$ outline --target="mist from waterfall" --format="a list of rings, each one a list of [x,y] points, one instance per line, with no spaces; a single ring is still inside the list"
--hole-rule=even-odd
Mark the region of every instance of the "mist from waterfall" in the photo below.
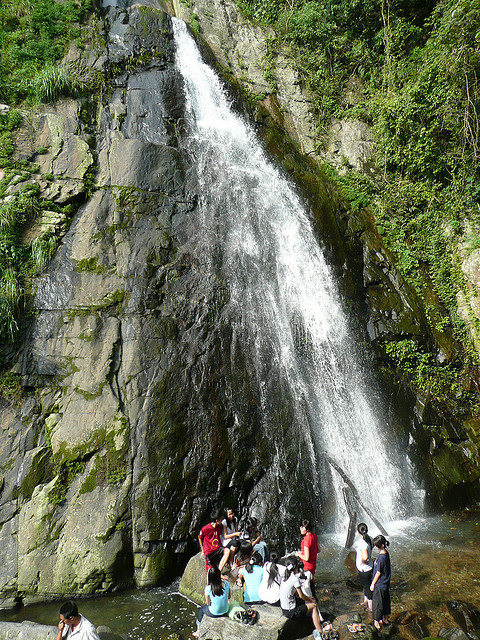
[[[186,103],[186,132],[183,144],[191,160],[198,191],[196,234],[193,240],[196,260],[219,271],[229,292],[227,310],[236,339],[244,342],[251,353],[260,387],[260,397],[266,413],[271,402],[268,392],[275,380],[289,386],[294,405],[294,417],[304,434],[312,465],[318,471],[313,485],[334,493],[337,506],[337,523],[345,520],[342,489],[344,484],[339,475],[325,464],[324,452],[332,457],[356,485],[364,503],[384,522],[403,517],[408,510],[409,482],[404,453],[388,442],[386,419],[376,395],[368,386],[368,376],[362,368],[332,272],[314,235],[307,210],[292,186],[267,157],[253,130],[231,107],[230,100],[213,70],[204,63],[182,20],[174,19],[177,65],[184,79]]]

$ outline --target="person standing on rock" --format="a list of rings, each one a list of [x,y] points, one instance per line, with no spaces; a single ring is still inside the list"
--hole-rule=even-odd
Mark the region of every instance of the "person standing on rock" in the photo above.
[[[319,549],[317,535],[312,532],[312,523],[308,520],[305,519],[301,521],[300,528],[300,532],[302,536],[300,552],[296,552],[296,556],[302,560],[304,572],[309,581],[311,592],[316,601],[316,598],[314,583],[314,578],[317,562],[317,556]]]
[[[61,606],[59,611],[60,619],[58,626],[59,631],[56,637],[56,640],[75,638],[75,640],[100,640],[95,627],[92,623],[78,612],[77,605],[71,601],[67,601]]]
[[[221,545],[221,539],[223,532],[223,524],[222,526],[223,515],[221,511],[213,511],[211,518],[211,522],[204,526],[201,530],[198,537],[202,556],[206,562],[206,567],[207,571],[214,566],[220,568],[220,573],[229,558],[230,552],[228,548]]]
[[[385,625],[389,625],[389,621],[388,617],[391,613],[390,594],[389,590],[391,575],[390,556],[386,549],[390,542],[382,535],[377,535],[373,541],[373,545],[380,550],[380,552],[374,563],[373,570],[373,579],[370,588],[372,592],[373,618],[376,629],[379,630]]]
[[[356,566],[359,579],[363,589],[364,601],[359,605],[372,612],[372,593],[370,589],[370,585],[372,581],[372,576],[373,562],[371,557],[372,549],[372,541],[368,533],[368,527],[364,522],[357,525],[357,532],[361,538],[356,546]]]

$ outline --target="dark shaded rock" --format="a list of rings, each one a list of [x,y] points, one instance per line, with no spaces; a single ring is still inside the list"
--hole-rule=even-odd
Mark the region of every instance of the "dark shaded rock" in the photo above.
[[[438,637],[447,640],[468,640],[469,636],[460,628],[441,628],[438,633]]]
[[[424,614],[420,613],[416,611],[401,611],[390,616],[390,620],[397,625],[407,625],[413,622],[419,622],[422,624],[428,624],[431,620]]]
[[[471,604],[463,601],[454,600],[446,603],[447,608],[450,614],[455,621],[468,636],[474,640],[478,640],[480,627],[480,611]]]
[[[362,591],[362,587],[359,579],[357,575],[355,575],[350,577],[346,580],[346,584],[349,589],[353,591]]]
[[[350,551],[345,558],[345,559],[344,563],[348,570],[356,573],[356,552],[354,551]]]

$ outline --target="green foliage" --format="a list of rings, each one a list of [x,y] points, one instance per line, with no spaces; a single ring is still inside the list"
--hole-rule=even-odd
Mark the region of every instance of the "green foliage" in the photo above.
[[[42,99],[55,94],[61,86],[61,91],[72,88],[71,80],[60,76],[64,72],[56,70],[56,64],[64,55],[71,41],[80,35],[79,25],[93,9],[92,0],[66,0],[60,3],[53,0],[4,0],[0,5],[0,40],[2,51],[0,62],[0,100],[12,104],[17,104],[26,98],[32,98],[42,93]]]
[[[18,128],[22,119],[19,111],[13,109],[6,113],[0,114],[0,168],[3,168],[9,165],[11,156],[13,153],[14,148],[12,138],[12,132]]]
[[[197,34],[199,33],[199,27],[198,18],[197,14],[193,13],[191,15],[190,23],[193,31]]]
[[[447,410],[451,415],[458,416],[464,411],[472,407],[474,402],[473,394],[465,389],[463,382],[464,373],[461,368],[457,368],[450,364],[437,364],[431,352],[424,351],[416,342],[406,339],[401,341],[387,342],[382,345],[389,364],[389,371],[401,382],[412,388],[415,392],[419,391],[429,398],[440,411]]]
[[[370,205],[375,213],[379,232],[395,257],[397,268],[423,299],[432,288],[438,298],[439,311],[429,316],[433,330],[438,330],[438,317],[442,315],[443,330],[448,326],[473,355],[464,324],[459,318],[456,293],[466,289],[456,253],[459,240],[467,232],[471,251],[480,246],[480,0],[367,0],[363,3],[352,0],[293,0],[285,4],[275,0],[236,0],[248,16],[275,27],[278,42],[290,44],[297,58],[299,71],[314,94],[320,133],[332,117],[360,118],[372,125],[377,145],[377,175],[372,181],[349,170],[341,176],[329,172],[354,211]],[[344,98],[346,87],[353,77],[356,82],[355,105],[347,104]],[[265,75],[272,76],[272,55],[265,56]]]
[[[79,272],[84,272],[95,273],[101,275],[111,274],[115,271],[115,267],[109,267],[99,262],[97,256],[92,256],[94,257],[87,258],[77,261],[75,269]]]
[[[468,301],[470,293],[460,266],[459,245],[465,253],[480,249],[480,0],[288,0],[236,0],[249,18],[272,26],[276,33],[276,46],[284,42],[290,45],[296,58],[298,71],[314,96],[320,147],[326,142],[325,131],[332,117],[363,120],[371,125],[375,139],[377,172],[372,180],[344,166],[341,176],[331,168],[324,169],[354,211],[369,206],[375,216],[377,227],[401,274],[423,300],[432,331],[442,333],[446,330],[465,346],[463,368],[436,362],[433,356],[413,341],[388,342],[384,347],[391,372],[406,385],[429,396],[440,411],[447,410],[453,416],[476,404],[473,396],[464,390],[463,378],[470,362],[478,362],[478,355],[472,345],[470,331],[475,330],[480,339],[480,325],[472,313],[468,331],[458,309],[458,293],[462,292]],[[263,70],[267,78],[274,75],[274,56],[266,55]]]
[[[0,199],[4,200],[0,207],[0,339],[13,341],[18,333],[20,318],[27,316],[22,306],[31,276],[43,270],[50,260],[58,244],[58,237],[47,231],[35,238],[31,244],[26,243],[24,239],[25,229],[35,218],[39,217],[43,209],[52,209],[69,216],[74,212],[71,205],[60,206],[40,198],[38,183],[26,183],[19,190],[5,198],[7,188],[29,179],[30,173],[38,171],[38,166],[29,164],[16,162],[14,166],[8,168],[7,176],[0,184]]]
[[[36,272],[41,272],[49,262],[57,247],[58,243],[58,238],[51,234],[44,234],[34,239],[31,248],[31,253]]]
[[[87,197],[91,197],[97,188],[95,180],[97,168],[96,164],[92,163],[88,168],[85,173],[83,179],[85,191]]]
[[[20,376],[11,372],[5,372],[0,374],[0,393],[3,397],[15,402],[19,401],[22,397],[23,393],[23,387]]]

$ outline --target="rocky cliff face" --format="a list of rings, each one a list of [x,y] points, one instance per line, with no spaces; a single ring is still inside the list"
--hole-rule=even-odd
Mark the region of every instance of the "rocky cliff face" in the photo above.
[[[20,351],[9,353],[13,371],[21,377],[24,393],[16,402],[3,400],[0,408],[3,436],[0,448],[0,593],[2,606],[66,595],[100,593],[134,584],[152,585],[176,570],[183,554],[193,551],[198,528],[207,521],[210,508],[231,502],[243,509],[255,502],[259,515],[269,522],[269,539],[281,540],[301,500],[303,514],[319,518],[321,506],[295,494],[300,473],[310,465],[301,435],[292,430],[287,390],[278,389],[276,448],[271,447],[271,434],[258,429],[260,403],[248,356],[239,347],[221,313],[229,292],[215,273],[207,273],[196,264],[190,246],[197,193],[184,181],[190,163],[181,150],[183,91],[174,68],[170,17],[158,8],[136,5],[128,9],[108,8],[103,32],[86,56],[90,70],[106,79],[95,96],[48,105],[26,119],[17,140],[17,158],[37,163],[39,171],[31,176],[51,202],[71,202],[79,208],[71,221],[46,214],[28,233],[32,238],[48,225],[52,233],[64,236],[58,252],[37,285],[34,315],[24,331]],[[304,190],[347,294],[355,297],[371,340],[387,335],[414,335],[427,330],[422,306],[398,277],[367,213],[353,215],[325,176],[316,149],[311,107],[286,50],[277,53],[270,71],[276,78],[276,94],[264,74],[268,34],[248,25],[229,3],[194,3],[203,38],[219,62],[234,75],[249,77],[248,99],[258,96],[253,114],[270,150]],[[475,488],[478,478],[477,452],[459,445],[432,449],[427,477],[432,495],[441,496],[466,480]],[[416,441],[419,458],[432,444],[422,430]],[[175,13],[192,22],[192,11],[179,4]],[[452,476],[451,457],[463,473]],[[406,425],[398,413],[399,430]]]
[[[216,276],[196,266],[189,244],[197,195],[192,184],[185,190],[188,161],[180,148],[183,108],[182,86],[174,69],[170,18],[159,9],[137,6],[126,10],[110,9],[106,19],[105,44],[90,52],[89,65],[106,78],[103,93],[82,101],[68,101],[48,106],[27,119],[18,137],[17,157],[39,164],[34,178],[50,201],[81,203],[47,272],[39,279],[34,302],[35,314],[24,333],[21,351],[15,354],[13,370],[22,377],[23,399],[1,405],[3,437],[0,463],[4,471],[0,501],[1,547],[0,591],[3,606],[70,594],[98,593],[130,585],[149,586],[179,569],[179,557],[196,546],[193,541],[212,508],[232,502],[242,508],[256,498],[263,516],[274,523],[269,530],[273,540],[282,536],[281,523],[272,516],[298,501],[295,492],[297,469],[307,468],[300,436],[291,432],[287,402],[279,398],[279,448],[291,452],[289,474],[270,445],[271,435],[257,428],[260,403],[246,356],[232,344],[231,328],[220,316],[228,291]],[[305,510],[313,513],[318,506],[304,503]]]

